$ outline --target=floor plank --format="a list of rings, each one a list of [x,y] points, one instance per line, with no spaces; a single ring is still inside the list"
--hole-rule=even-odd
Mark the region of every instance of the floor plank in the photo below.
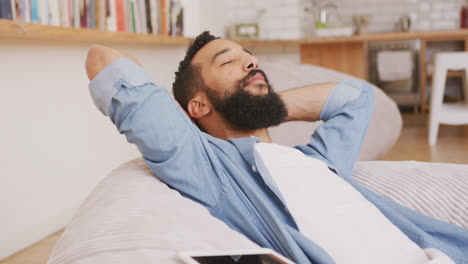
[[[468,164],[468,126],[441,126],[436,146],[429,146],[427,142],[427,115],[418,115],[410,114],[408,115],[403,115],[404,125],[400,138],[395,145],[381,160],[389,160],[393,161],[404,160],[409,160],[441,162]],[[63,232],[63,229],[58,232],[35,244],[1,261],[0,264],[21,264],[25,263],[32,264],[42,264],[46,262],[56,242]]]
[[[439,162],[449,163],[468,164],[468,126],[454,126],[440,125],[437,141],[434,146],[429,146],[428,141],[427,117],[415,115],[404,115],[404,127],[400,137],[395,146],[380,160],[409,160]]]
[[[0,260],[0,264],[42,264],[46,263],[57,241],[63,233],[64,229],[61,230],[38,242],[27,248],[12,255],[8,257],[3,260]]]

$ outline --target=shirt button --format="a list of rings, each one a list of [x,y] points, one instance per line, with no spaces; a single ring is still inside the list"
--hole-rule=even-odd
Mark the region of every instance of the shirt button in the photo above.
[[[255,172],[257,172],[257,168],[253,165],[252,167],[252,171]]]

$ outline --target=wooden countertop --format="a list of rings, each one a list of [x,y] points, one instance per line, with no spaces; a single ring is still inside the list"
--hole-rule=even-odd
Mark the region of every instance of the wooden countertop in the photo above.
[[[334,43],[357,42],[379,41],[398,40],[406,40],[417,39],[435,41],[441,40],[442,41],[455,40],[468,39],[468,29],[459,29],[455,30],[432,31],[412,32],[399,32],[377,33],[373,33],[362,35],[355,35],[348,37],[314,37],[296,40],[238,40],[237,42],[243,45],[251,46],[251,45],[286,44],[315,44]]]
[[[190,38],[144,34],[140,34],[124,32],[108,32],[92,29],[82,29],[33,24],[0,19],[0,38],[38,40],[47,40],[98,43],[147,44],[159,44],[186,45],[190,42]],[[457,30],[434,31],[418,32],[400,32],[378,33],[362,35],[355,35],[348,37],[315,37],[293,40],[234,40],[238,43],[245,46],[266,45],[283,45],[315,44],[338,43],[353,43],[373,41],[402,40],[418,39],[435,41],[442,40],[444,41],[468,39],[468,29],[461,29]]]

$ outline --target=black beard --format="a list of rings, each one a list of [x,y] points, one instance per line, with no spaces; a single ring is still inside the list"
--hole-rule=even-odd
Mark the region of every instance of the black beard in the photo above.
[[[219,92],[209,88],[204,89],[215,110],[235,128],[244,131],[254,130],[278,125],[284,121],[288,114],[287,108],[279,95],[271,87],[263,71],[259,70],[252,70],[247,76],[237,82],[235,92],[223,99]],[[264,95],[254,95],[244,89],[249,79],[259,72],[264,76],[266,85],[268,89],[268,93]],[[263,84],[259,84],[259,87],[266,86]]]

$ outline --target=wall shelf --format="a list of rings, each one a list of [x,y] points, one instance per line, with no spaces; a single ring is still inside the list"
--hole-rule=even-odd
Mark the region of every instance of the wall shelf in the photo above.
[[[45,25],[26,23],[10,20],[0,19],[0,39],[14,39],[58,41],[88,43],[118,44],[169,45],[187,45],[191,40],[190,38],[180,37],[175,37],[156,35],[131,33],[127,32],[109,32],[93,29],[82,29],[66,27],[61,27]]]

